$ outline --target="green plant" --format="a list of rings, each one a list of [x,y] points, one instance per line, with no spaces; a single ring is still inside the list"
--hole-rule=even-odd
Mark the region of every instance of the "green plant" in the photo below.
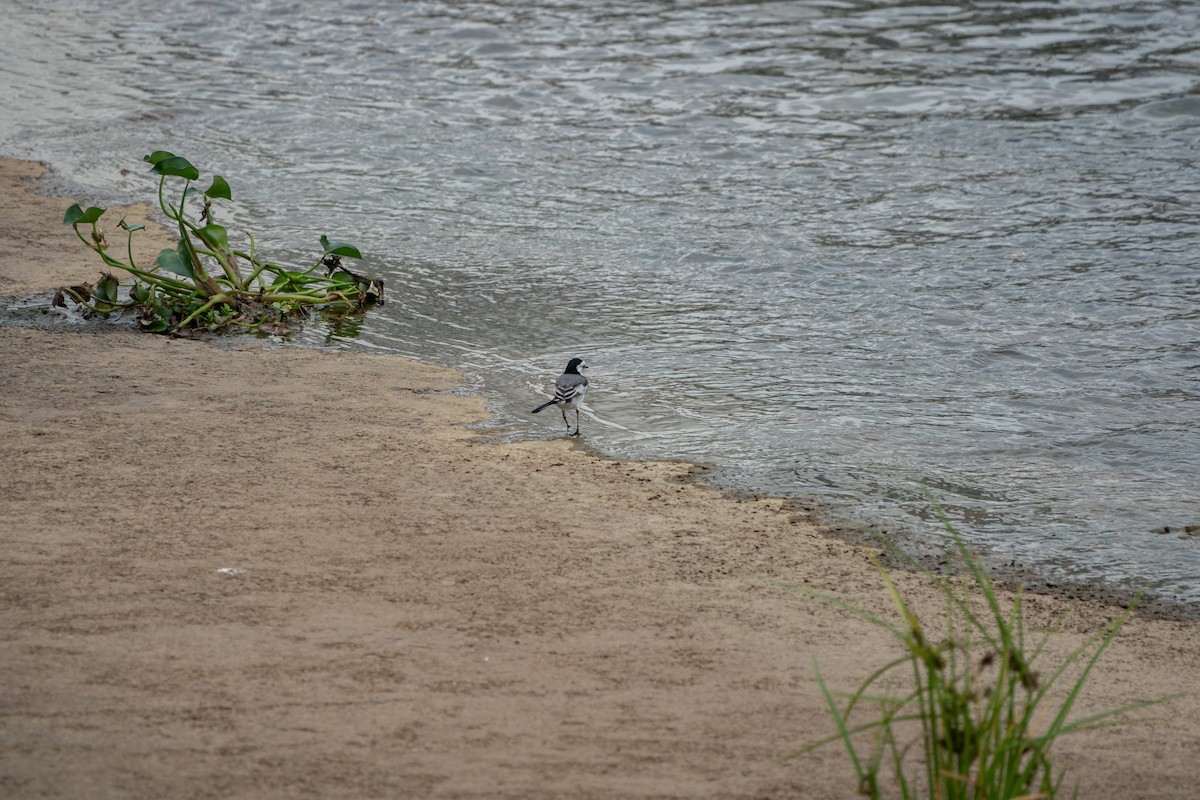
[[[162,250],[153,265],[138,265],[133,258],[133,234],[146,226],[117,223],[127,236],[124,261],[110,253],[108,239],[98,224],[107,209],[72,205],[64,216],[64,224],[71,225],[82,242],[97,253],[106,265],[134,276],[123,298],[119,281],[112,273],[103,273],[95,285],[86,283],[57,290],[53,304],[64,307],[68,298],[89,311],[103,315],[135,309],[139,326],[147,331],[178,333],[200,330],[213,331],[232,328],[280,332],[315,308],[334,314],[354,312],[383,301],[383,280],[367,278],[342,266],[341,258],[362,259],[356,247],[320,236],[323,253],[308,269],[291,269],[258,258],[253,237],[247,233],[248,249],[233,247],[227,229],[214,220],[213,201],[233,199],[230,187],[224,178],[214,174],[210,186],[202,191],[192,185],[201,174],[186,158],[158,150],[144,157],[159,178],[158,203],[163,213],[179,229],[177,248]],[[169,202],[165,194],[168,178],[183,181],[177,204]],[[188,219],[184,211],[190,200],[203,202],[195,223]],[[91,226],[87,236],[80,228]],[[314,274],[323,266],[325,274]]]
[[[794,758],[839,740],[848,752],[863,796],[882,798],[886,763],[900,798],[924,796],[941,800],[1000,800],[1056,797],[1063,777],[1052,770],[1051,747],[1059,736],[1110,722],[1114,716],[1180,696],[1172,695],[1070,720],[1069,714],[1096,662],[1133,611],[1133,606],[1074,650],[1044,677],[1033,667],[1054,633],[1047,632],[1028,650],[1020,590],[1006,611],[986,570],[939,507],[938,511],[963,565],[958,577],[936,576],[921,569],[941,589],[945,600],[945,638],[932,642],[928,630],[882,564],[874,560],[900,617],[899,626],[835,597],[793,586],[888,631],[900,641],[904,654],[876,670],[852,693],[844,694],[842,707],[815,663],[816,679],[836,725],[836,732],[788,756]],[[851,718],[863,705],[877,709],[865,723]],[[917,759],[910,756],[910,748],[920,746]]]

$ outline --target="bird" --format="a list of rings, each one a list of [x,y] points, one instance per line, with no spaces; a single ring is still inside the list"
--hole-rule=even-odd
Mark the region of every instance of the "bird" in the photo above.
[[[582,358],[572,358],[567,364],[562,374],[556,379],[553,399],[533,409],[531,413],[535,414],[551,406],[557,407],[561,412],[569,435],[579,436],[579,409],[588,391],[589,381],[585,374],[588,368]],[[565,412],[573,409],[576,413],[576,426],[573,434]]]

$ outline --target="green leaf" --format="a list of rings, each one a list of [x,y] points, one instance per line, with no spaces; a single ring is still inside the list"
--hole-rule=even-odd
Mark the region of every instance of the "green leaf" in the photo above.
[[[143,160],[152,165],[156,165],[162,161],[169,159],[175,158],[174,154],[163,150],[158,150],[144,156]]]
[[[352,245],[341,242],[331,242],[325,235],[321,235],[320,240],[325,254],[329,254],[360,259],[362,259],[362,255],[358,249]]]
[[[119,284],[118,280],[112,275],[105,275],[100,280],[94,289],[94,293],[97,298],[111,304],[115,304],[118,298]]]
[[[151,171],[158,174],[182,177],[188,180],[197,180],[200,173],[187,159],[179,156],[172,156],[155,162]]]
[[[214,175],[211,186],[203,193],[211,198],[220,198],[228,200],[232,200],[231,193],[231,188],[224,178],[218,175]]]
[[[213,249],[224,250],[228,250],[229,246],[227,229],[219,224],[211,223],[201,228],[197,229],[196,233],[201,239]]]
[[[157,256],[157,266],[162,270],[194,280],[195,275],[191,265],[188,261],[181,257],[178,251],[174,249],[164,249]]]
[[[74,204],[64,213],[63,223],[69,225],[94,223],[105,213],[106,209],[97,207],[89,207],[86,212],[82,210],[78,204]]]
[[[130,294],[133,299],[139,303],[146,303],[150,296],[150,292],[148,287],[140,283],[135,283],[130,290]]]

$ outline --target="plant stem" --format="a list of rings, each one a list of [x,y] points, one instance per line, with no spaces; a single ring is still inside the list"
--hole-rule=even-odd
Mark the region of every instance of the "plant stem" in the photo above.
[[[240,275],[236,269],[230,262],[227,253],[222,253],[217,248],[209,249],[200,248],[192,245],[193,252],[209,256],[218,262],[231,284],[240,289],[245,288]],[[182,224],[186,226],[200,241],[212,247],[212,243],[203,236],[197,226],[185,220],[181,220]]]
[[[214,306],[222,303],[234,306],[235,302],[225,294],[218,294],[209,299],[208,301],[182,321],[175,327],[175,331],[185,327],[199,316]]]
[[[307,304],[324,304],[338,302],[350,303],[349,299],[340,293],[331,293],[321,296],[297,293],[264,293],[261,297],[262,302],[266,303],[281,302],[291,302]]]
[[[113,258],[101,249],[93,242],[89,242],[79,230],[77,224],[74,229],[78,238],[86,245],[97,252],[106,265],[128,272],[149,282],[168,284],[180,289],[190,292],[195,291],[191,285],[164,275],[144,271],[132,265],[128,265]]]

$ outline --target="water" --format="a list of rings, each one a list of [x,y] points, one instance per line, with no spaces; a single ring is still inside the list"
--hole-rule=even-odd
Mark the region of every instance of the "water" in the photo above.
[[[0,38],[0,152],[50,160],[65,188],[95,202],[149,197],[141,155],[168,148],[231,180],[237,202],[221,221],[254,231],[260,248],[285,261],[310,262],[320,233],[357,244],[368,256],[363,270],[386,277],[390,299],[354,332],[314,325],[301,338],[307,344],[397,352],[462,368],[477,382],[511,437],[557,436],[559,419],[527,415],[571,355],[592,364],[592,413],[582,421],[589,444],[616,457],[677,457],[712,464],[723,485],[824,500],[837,514],[883,528],[931,534],[938,529],[916,480],[926,483],[971,541],[1053,578],[1147,585],[1163,596],[1200,604],[1200,538],[1151,532],[1200,523],[1200,352],[1200,77],[1200,2],[785,2],[450,3],[131,0],[104,15],[65,0],[11,0]]]

